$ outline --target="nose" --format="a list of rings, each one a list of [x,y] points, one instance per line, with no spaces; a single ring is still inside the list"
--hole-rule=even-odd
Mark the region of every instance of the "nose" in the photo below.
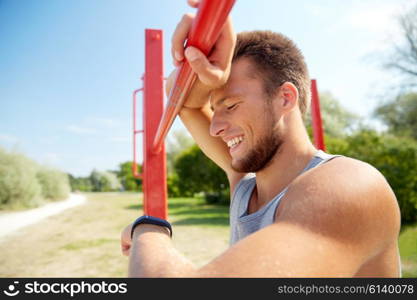
[[[223,117],[218,113],[214,113],[211,120],[210,127],[210,135],[214,137],[218,137],[222,136],[227,129],[229,125],[229,124],[224,117]]]

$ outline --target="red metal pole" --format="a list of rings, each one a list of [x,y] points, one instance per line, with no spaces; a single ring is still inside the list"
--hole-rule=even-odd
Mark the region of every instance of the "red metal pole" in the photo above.
[[[142,91],[143,91],[143,88],[138,89],[134,90],[133,95],[133,161],[132,168],[133,176],[136,178],[142,178],[142,174],[139,174],[137,168],[137,152],[136,148],[137,144],[136,139],[137,134],[142,133],[143,133],[143,130],[137,130],[136,122],[137,120],[136,114],[137,98],[137,94]]]
[[[166,174],[166,161],[165,148],[162,140],[160,152],[152,151],[152,146],[155,136],[163,111],[163,101],[164,91],[163,86],[164,82],[163,75],[163,34],[162,30],[146,29],[145,34],[146,43],[145,54],[146,63],[145,64],[144,89],[144,107],[143,111],[144,133],[144,162],[143,175],[144,209],[145,214],[165,219],[167,219],[167,197]]]
[[[210,0],[204,0],[199,4],[197,14],[190,31],[186,46],[193,46],[199,49],[204,53],[208,55],[217,40],[229,14],[236,0],[220,0],[216,1]],[[163,141],[182,106],[184,101],[194,82],[196,77],[186,60],[180,68],[170,93],[168,103],[161,121],[153,143],[153,150],[156,152],[160,151]]]
[[[316,80],[312,78],[311,83],[311,91],[312,95],[311,110],[312,122],[313,136],[315,147],[318,149],[325,151],[325,146],[324,141],[322,121],[320,109],[320,104],[319,97]]]

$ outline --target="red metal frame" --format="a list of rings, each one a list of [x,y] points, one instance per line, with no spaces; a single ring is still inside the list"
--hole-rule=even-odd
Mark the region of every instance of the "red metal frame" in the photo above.
[[[167,207],[166,163],[165,147],[163,141],[159,152],[152,151],[152,144],[160,121],[163,113],[164,86],[163,69],[163,30],[145,29],[145,73],[142,78],[143,82],[143,88],[133,91],[133,158],[134,161],[132,170],[135,177],[143,178],[143,192],[144,214],[153,216],[164,219],[168,218]],[[136,135],[143,132],[143,174],[137,173],[136,146]],[[137,94],[143,90],[143,130],[137,130],[136,123],[136,110]]]
[[[311,110],[312,125],[313,133],[313,138],[315,146],[318,149],[325,151],[325,146],[323,132],[322,117],[321,119],[320,105],[319,96],[317,87],[317,83],[315,79],[311,79],[311,91],[312,95]]]
[[[218,1],[204,0],[199,4],[197,14],[190,31],[186,46],[193,46],[199,49],[204,53],[208,55],[217,40],[229,14],[236,0],[224,0]],[[153,145],[154,152],[160,151],[164,140],[170,128],[182,106],[184,101],[194,82],[197,78],[186,60],[180,68],[170,93],[168,103],[157,131]]]
[[[138,89],[134,90],[133,95],[133,159],[132,170],[134,178],[138,178],[142,179],[143,175],[138,173],[137,166],[137,152],[136,145],[137,147],[137,142],[136,138],[137,134],[142,133],[145,131],[143,130],[137,130],[137,122],[136,124],[137,118],[136,112],[137,100],[137,95],[138,93],[143,91],[143,88]],[[142,75],[142,79],[143,81],[143,77]]]

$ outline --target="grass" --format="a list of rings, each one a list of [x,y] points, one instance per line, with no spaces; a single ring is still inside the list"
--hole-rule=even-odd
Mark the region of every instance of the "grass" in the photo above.
[[[402,261],[403,271],[403,277],[410,277],[417,278],[417,225],[413,226],[408,226],[403,229],[400,235],[399,241],[400,253]]]
[[[89,193],[87,204],[75,207],[30,226],[23,228],[15,234],[0,240],[0,277],[127,277],[127,258],[121,255],[119,243],[120,233],[124,227],[142,213],[142,208],[140,195],[131,193]],[[198,266],[204,265],[228,248],[229,233],[228,220],[228,207],[207,205],[201,199],[181,198],[169,199],[169,220],[174,224],[174,231],[173,242],[175,247]],[[399,241],[402,260],[404,277],[417,277],[417,224],[403,229]]]

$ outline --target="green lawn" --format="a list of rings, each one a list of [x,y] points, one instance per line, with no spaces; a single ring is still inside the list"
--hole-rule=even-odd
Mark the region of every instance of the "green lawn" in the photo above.
[[[417,225],[412,226],[408,226],[404,227],[400,235],[399,241],[400,251],[403,269],[403,277],[410,277],[417,278]]]

